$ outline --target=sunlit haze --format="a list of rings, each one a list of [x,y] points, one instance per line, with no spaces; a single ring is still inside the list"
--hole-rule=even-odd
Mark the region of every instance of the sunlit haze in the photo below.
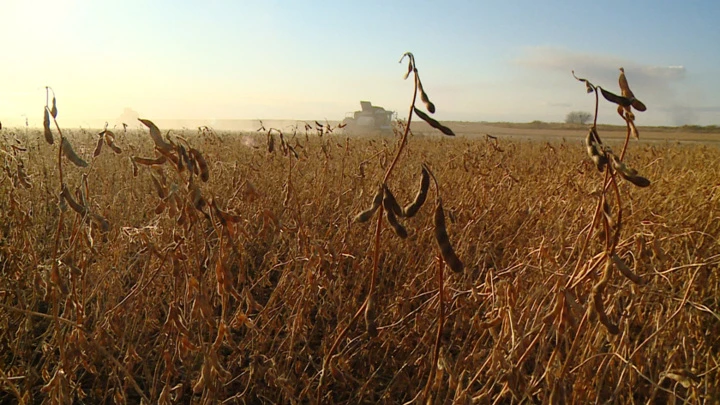
[[[0,121],[6,126],[23,126],[27,115],[30,126],[41,126],[46,86],[51,86],[57,94],[61,126],[96,126],[106,121],[112,124],[137,114],[148,119],[222,120],[233,119],[317,119],[340,120],[364,99],[406,115],[413,83],[401,80],[406,67],[397,63],[404,51],[413,51],[425,87],[437,107],[436,118],[444,120],[529,122],[535,120],[561,122],[570,110],[591,111],[594,100],[571,75],[571,70],[616,93],[618,68],[624,67],[633,91],[649,108],[637,118],[638,125],[720,124],[720,51],[720,3],[712,1],[661,2],[647,1],[598,2],[518,1],[425,1],[405,2],[383,1],[173,1],[3,0],[0,9]],[[600,116],[605,123],[622,123],[608,102]]]

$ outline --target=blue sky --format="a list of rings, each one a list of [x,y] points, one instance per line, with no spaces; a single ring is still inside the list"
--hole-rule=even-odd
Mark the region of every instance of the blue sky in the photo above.
[[[593,109],[593,99],[570,74],[571,70],[610,90],[617,91],[618,67],[623,66],[633,91],[649,108],[638,116],[639,125],[720,124],[720,1],[659,2],[447,1],[186,1],[2,0],[0,32],[0,120],[6,125],[22,125],[27,114],[31,125],[40,125],[45,85],[53,86],[58,96],[61,126],[85,126],[98,121],[115,122],[127,107],[148,119],[341,119],[363,99],[406,114],[413,83],[401,80],[406,67],[397,63],[404,51],[414,52],[424,86],[437,107],[436,117],[441,120],[496,121],[562,121],[567,111]],[[620,123],[611,105],[602,105],[600,122]]]

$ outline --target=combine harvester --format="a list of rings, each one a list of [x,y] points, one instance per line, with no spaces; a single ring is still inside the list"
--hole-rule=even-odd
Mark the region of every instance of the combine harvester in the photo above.
[[[352,135],[369,134],[373,134],[392,135],[393,131],[392,128],[395,112],[386,110],[382,107],[372,105],[370,101],[360,101],[361,110],[353,113],[349,113],[343,121],[344,133]]]

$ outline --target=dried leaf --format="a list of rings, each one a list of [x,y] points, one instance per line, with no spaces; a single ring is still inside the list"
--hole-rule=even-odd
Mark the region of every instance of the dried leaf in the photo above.
[[[693,386],[698,385],[701,381],[700,377],[692,373],[685,370],[679,370],[676,372],[671,371],[660,373],[661,380],[667,378],[675,381],[680,384],[687,389]]]
[[[412,60],[409,60],[408,63],[408,69],[406,73],[404,74],[403,79],[404,80],[406,80],[412,72],[413,71]],[[402,62],[402,61],[403,60],[399,61]]]
[[[577,80],[584,83],[586,85],[586,89],[587,93],[592,93],[595,89],[593,84],[591,83],[586,79],[577,77],[574,72],[574,69],[572,72],[573,77]]]

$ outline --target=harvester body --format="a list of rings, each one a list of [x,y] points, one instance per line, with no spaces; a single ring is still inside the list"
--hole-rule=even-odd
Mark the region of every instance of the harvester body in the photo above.
[[[351,113],[343,120],[344,128],[344,132],[348,134],[370,134],[375,133],[388,134],[392,134],[392,127],[394,112],[386,110],[382,107],[378,106],[373,106],[370,101],[361,101],[361,110]]]

